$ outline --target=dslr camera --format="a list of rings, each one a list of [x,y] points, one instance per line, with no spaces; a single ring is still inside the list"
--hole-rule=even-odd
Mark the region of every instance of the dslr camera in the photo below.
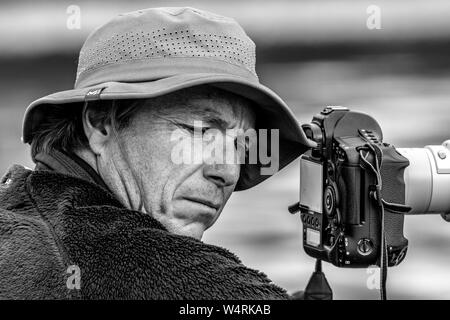
[[[403,228],[405,214],[439,213],[444,214],[450,212],[450,198],[447,193],[450,188],[450,155],[448,142],[441,145],[422,148],[398,149],[383,141],[383,134],[378,122],[367,114],[351,111],[343,107],[327,107],[308,124],[302,126],[308,138],[316,143],[316,147],[310,149],[300,157],[300,200],[298,204],[290,208],[291,212],[300,211],[303,228],[303,246],[306,253],[320,261],[331,262],[334,266],[356,268],[382,264],[382,258],[386,266],[397,266],[405,257],[409,241],[404,237]]]

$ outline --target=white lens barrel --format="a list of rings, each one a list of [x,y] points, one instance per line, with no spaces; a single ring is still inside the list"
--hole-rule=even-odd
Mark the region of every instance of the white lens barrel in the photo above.
[[[412,214],[445,213],[450,212],[450,151],[443,145],[436,145],[434,146],[427,146],[424,148],[400,148],[396,149],[398,152],[409,160],[410,164],[405,170],[404,174],[405,186],[405,204],[413,209],[407,214]]]

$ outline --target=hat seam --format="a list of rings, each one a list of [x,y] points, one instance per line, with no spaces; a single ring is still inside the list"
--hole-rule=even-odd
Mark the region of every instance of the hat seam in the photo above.
[[[62,99],[58,97],[52,97],[52,95],[61,93],[70,92],[74,90],[80,90],[87,91],[91,90],[96,87],[103,87],[106,89],[110,89],[110,86],[104,86],[108,83],[131,83],[129,84],[135,83],[137,84],[151,81],[128,82],[130,81],[108,81],[104,82],[101,82],[87,86],[88,87],[76,88],[58,92],[39,98],[29,105],[33,105],[38,102],[43,103],[41,100],[46,99],[54,100],[56,101]],[[237,75],[233,75],[222,73],[213,73],[209,74],[204,72],[203,75],[195,78],[195,80],[212,78],[215,79],[219,76],[240,78],[243,80],[250,81],[244,77]],[[85,97],[85,92],[81,93],[75,94],[72,97],[73,99]],[[109,91],[107,92],[102,92],[101,96],[102,95],[115,93],[120,94],[124,93],[120,91]],[[169,76],[152,80],[152,81],[156,81],[170,78],[178,76],[176,75],[172,76]],[[126,93],[137,94],[143,94],[139,91],[129,91]],[[220,79],[219,82],[226,82],[230,81],[230,79]],[[244,84],[249,86],[249,83]],[[202,74],[201,72],[196,74]],[[191,74],[194,75],[195,73]]]
[[[78,76],[76,80],[76,84],[78,84],[82,75],[85,78],[91,74],[99,70],[100,69],[108,67],[114,65],[121,65],[127,62],[132,61],[143,61],[148,60],[167,59],[169,58],[159,57],[154,58],[148,57],[147,58],[135,59],[122,59],[120,63],[116,62],[112,62],[98,66],[99,67],[92,68],[84,71]],[[242,65],[235,64],[225,60],[219,59],[215,59],[212,57],[200,56],[202,57],[179,56],[171,56],[170,59],[174,58],[176,59],[189,58],[187,59],[198,58],[210,60],[217,60],[233,66],[242,69]],[[244,67],[244,69],[250,74],[257,80],[259,79],[256,73],[254,73],[250,70]]]

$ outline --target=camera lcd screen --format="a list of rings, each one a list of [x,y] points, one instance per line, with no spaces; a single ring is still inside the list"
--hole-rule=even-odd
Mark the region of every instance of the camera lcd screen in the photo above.
[[[307,228],[306,231],[306,243],[309,245],[317,247],[320,245],[320,232],[316,230],[310,229],[312,228]]]
[[[322,164],[311,161],[306,158],[302,156],[300,160],[300,205],[309,208],[312,212],[322,213],[323,193],[323,177]]]

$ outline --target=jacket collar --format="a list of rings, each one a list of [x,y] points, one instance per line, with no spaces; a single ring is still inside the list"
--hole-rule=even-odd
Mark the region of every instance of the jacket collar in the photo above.
[[[0,180],[0,208],[17,212],[26,213],[25,217],[43,218],[56,233],[64,229],[63,234],[75,226],[67,217],[80,217],[79,221],[88,223],[89,219],[97,219],[108,224],[113,220],[124,227],[129,224],[141,228],[151,228],[168,231],[163,225],[149,214],[125,208],[111,192],[95,183],[85,180],[70,174],[65,174],[47,169],[33,171],[20,165],[12,165]]]
[[[15,211],[17,210],[31,212],[28,208],[35,207],[45,217],[50,217],[63,209],[67,209],[79,207],[100,206],[104,206],[115,207],[119,209],[125,209],[124,207],[111,192],[95,183],[82,179],[71,174],[65,174],[47,169],[33,171],[20,165],[12,165],[0,181],[0,208]]]
[[[32,171],[28,179],[27,190],[33,203],[42,216],[53,228],[57,229],[66,228],[64,221],[64,212],[70,215],[87,217],[92,214],[97,215],[101,219],[106,218],[110,215],[115,215],[121,221],[145,221],[143,226],[155,228],[166,231],[166,228],[159,222],[148,214],[137,211],[127,209],[120,203],[112,193],[96,184],[87,181],[74,176],[45,170]]]
[[[36,163],[36,166],[34,170],[43,170],[52,171],[77,177],[95,184],[109,191],[109,189],[97,172],[86,162],[75,154],[57,150],[53,150],[48,153],[41,152],[36,155],[34,159]]]

